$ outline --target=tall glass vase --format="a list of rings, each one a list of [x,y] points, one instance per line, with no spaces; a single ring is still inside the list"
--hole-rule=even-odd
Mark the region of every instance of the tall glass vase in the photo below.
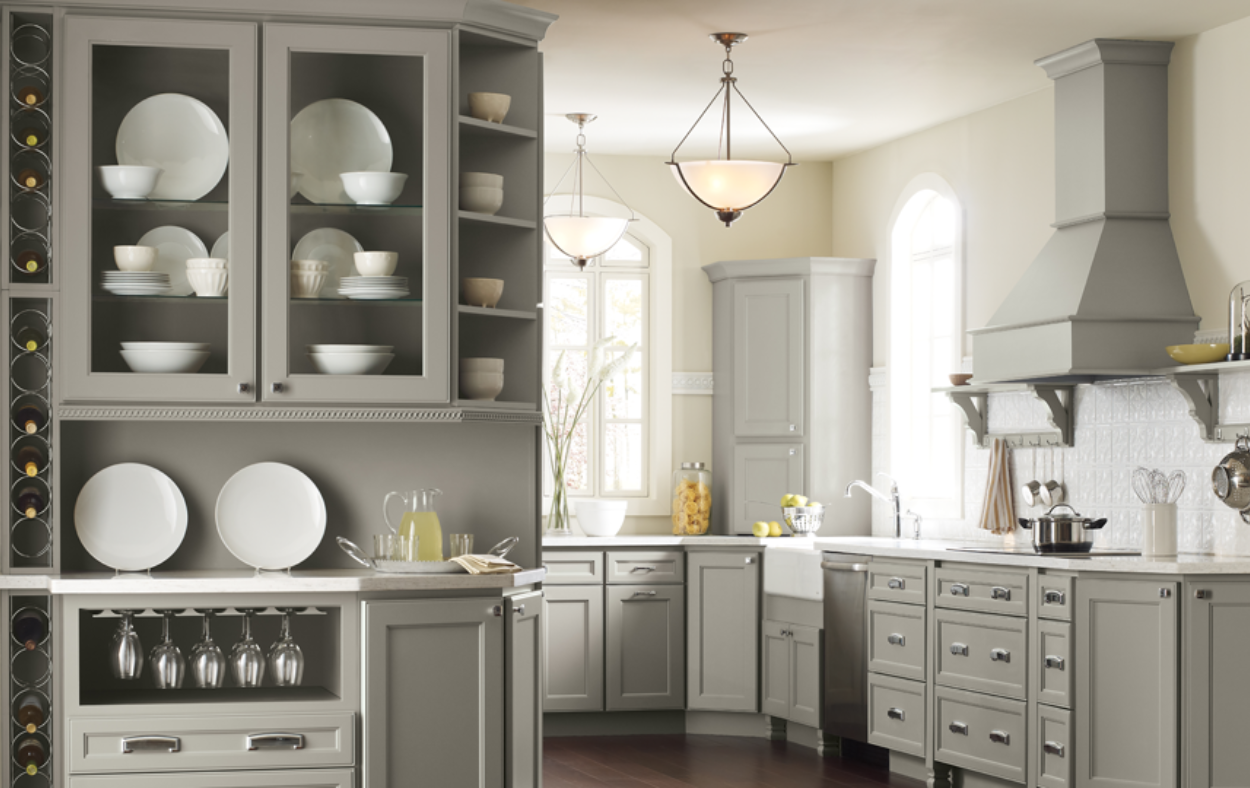
[[[565,481],[565,464],[564,457],[560,456],[553,464],[553,490],[550,510],[548,515],[546,527],[546,534],[550,536],[572,536],[567,488]]]

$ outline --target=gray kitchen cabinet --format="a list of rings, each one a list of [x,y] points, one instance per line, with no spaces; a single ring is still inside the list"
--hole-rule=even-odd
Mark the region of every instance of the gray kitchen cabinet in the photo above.
[[[690,552],[687,557],[687,709],[755,712],[759,709],[758,680],[760,557],[758,553],[736,550],[721,552]]]
[[[483,599],[363,601],[363,788],[396,788],[409,785],[417,774],[426,785],[497,786],[504,784],[505,739],[504,700],[504,611],[497,600]]]
[[[820,728],[822,704],[822,661],[821,630],[813,627],[765,619],[761,627],[761,636],[763,641],[761,671],[761,712],[815,728]]]
[[[734,314],[734,434],[740,437],[801,437],[804,433],[805,326],[804,311],[804,280],[796,278],[735,282],[733,288]]]
[[[1076,670],[1074,712],[1075,787],[1080,788],[1171,788],[1178,784],[1178,583],[1143,579],[1110,580],[1081,578],[1077,585],[1073,635]]]
[[[1186,586],[1184,683],[1185,693],[1183,740],[1186,788],[1245,785],[1250,774],[1250,748],[1246,747],[1245,720],[1250,704],[1250,683],[1246,679],[1246,656],[1250,651],[1250,582],[1203,582],[1203,578],[1196,578]]]
[[[543,684],[543,711],[601,711],[604,707],[604,586],[570,586],[545,586],[543,605],[543,626],[545,641],[545,672]]]
[[[780,507],[769,502],[781,500],[782,495],[804,489],[805,469],[803,446],[795,444],[769,444],[754,443],[737,445],[733,452],[733,487],[741,497],[733,502],[734,510],[730,515],[733,531],[749,533],[754,522],[776,520],[781,516]]]
[[[673,585],[617,585],[606,587],[605,600],[606,613],[605,706],[608,711],[643,709],[682,709],[685,704],[685,587]]]
[[[532,592],[511,597],[506,600],[505,632],[507,712],[505,788],[540,788],[542,765],[542,710],[540,701],[543,676],[543,592]]]
[[[180,774],[175,780],[179,788],[355,788],[355,770],[350,768],[334,770],[265,771]],[[68,782],[69,788],[167,788],[173,782],[168,774],[137,775],[132,774],[120,776],[72,776]]]

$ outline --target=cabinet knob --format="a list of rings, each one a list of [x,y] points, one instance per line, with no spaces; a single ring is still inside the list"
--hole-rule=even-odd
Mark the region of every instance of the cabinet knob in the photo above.
[[[755,558],[752,556],[747,556],[749,557],[745,557],[745,564],[750,565],[755,563]]]
[[[796,456],[797,454],[797,449],[793,448],[789,449],[789,456]]]
[[[968,585],[959,583],[955,583],[950,586],[950,592],[952,596],[959,596],[968,597],[970,589]]]
[[[968,724],[960,722],[951,722],[948,727],[951,732],[954,733],[967,736],[969,732]]]
[[[251,384],[246,382],[238,383],[237,389],[238,393],[243,394],[249,393],[251,389]]]
[[[887,709],[887,716],[891,719],[901,721],[905,721],[905,712],[901,709],[894,707]]]
[[[1172,590],[1167,587],[1163,587],[1159,589],[1159,597],[1166,599],[1172,597]]]
[[[969,653],[967,644],[957,643],[953,643],[950,647],[950,652],[952,655],[963,656],[967,657]]]
[[[790,424],[789,427],[789,431],[791,432],[795,432],[797,428],[795,424]]]
[[[1065,661],[1062,657],[1051,655],[1047,655],[1044,660],[1045,669],[1056,669],[1062,671],[1065,669]]]
[[[491,614],[496,617],[503,617],[503,605],[494,605],[490,610]]]
[[[1065,605],[1065,595],[1063,591],[1051,589],[1044,592],[1043,604],[1054,605]]]
[[[513,610],[514,615],[523,615],[525,611],[525,603],[520,605],[516,606]]]
[[[991,591],[991,598],[997,600],[1010,601],[1011,597],[1011,593],[1009,589],[1002,587],[994,586]]]
[[[270,386],[270,391],[273,393],[282,393],[284,390],[284,384],[279,382],[273,382]]]
[[[305,748],[305,739],[302,734],[294,733],[260,733],[246,735],[246,747],[247,751],[268,750],[300,750]]]
[[[999,744],[1010,745],[1010,737],[1007,732],[994,730],[990,732],[989,737],[990,741]]]
[[[896,633],[888,635],[887,641],[890,645],[901,646],[905,646],[906,640],[904,635]]]
[[[888,588],[895,590],[905,590],[905,580],[898,577],[892,577],[888,582]]]
[[[1065,754],[1065,748],[1063,744],[1052,741],[1045,741],[1043,747],[1045,754],[1054,755],[1062,758]]]
[[[1211,590],[1201,589],[1196,589],[1195,592],[1195,598],[1199,600],[1208,600],[1212,598]]]
[[[999,648],[995,648],[991,650],[991,661],[996,661],[1008,663],[1010,662],[1010,651]]]

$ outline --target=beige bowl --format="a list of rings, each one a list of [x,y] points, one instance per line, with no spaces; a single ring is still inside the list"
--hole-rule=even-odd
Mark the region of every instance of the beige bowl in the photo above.
[[[131,272],[146,272],[152,270],[157,256],[157,249],[149,246],[114,246],[114,258],[119,270]]]
[[[471,117],[478,119],[502,124],[510,108],[511,96],[507,94],[484,92],[471,92],[468,96]]]
[[[226,295],[228,284],[228,271],[223,269],[205,268],[187,268],[187,278],[197,296],[206,297],[219,297]]]
[[[504,359],[498,358],[464,358],[460,360],[460,370],[462,375],[474,373],[493,373],[502,375],[504,371]]]
[[[317,298],[329,275],[324,271],[305,271],[291,270],[290,275],[290,294],[292,298]]]
[[[495,308],[501,298],[504,287],[504,280],[488,278],[461,278],[463,302],[467,305],[489,308]]]
[[[388,277],[392,275],[397,267],[398,253],[385,251],[365,251],[354,253],[355,267],[362,277]]]
[[[460,176],[460,185],[462,189],[476,187],[486,187],[500,189],[504,188],[504,177],[500,174],[480,172],[463,172]]]
[[[482,187],[470,187],[460,189],[460,206],[462,210],[490,215],[494,214],[501,208],[503,200],[503,190],[498,188]]]
[[[504,383],[504,375],[500,373],[476,372],[471,372],[460,375],[460,392],[462,398],[473,400],[494,400],[501,393]]]

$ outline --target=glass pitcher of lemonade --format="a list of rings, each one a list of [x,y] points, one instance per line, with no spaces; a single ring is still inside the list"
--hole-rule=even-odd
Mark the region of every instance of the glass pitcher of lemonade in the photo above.
[[[384,519],[388,527],[397,534],[411,539],[412,550],[415,554],[409,556],[407,560],[426,561],[444,561],[443,540],[440,522],[434,507],[434,498],[442,493],[437,489],[422,489],[408,492],[389,492],[384,499]],[[398,528],[389,516],[389,503],[394,496],[400,498],[404,505],[403,514]]]

